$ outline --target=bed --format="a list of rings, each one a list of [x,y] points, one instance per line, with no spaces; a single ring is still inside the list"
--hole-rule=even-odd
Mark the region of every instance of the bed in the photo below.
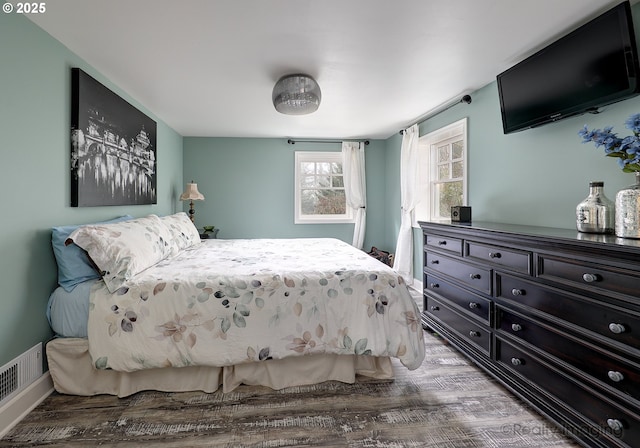
[[[184,212],[162,217],[154,215],[140,218],[123,217],[114,222],[56,228],[52,237],[59,273],[59,287],[50,295],[48,317],[57,337],[49,342],[46,349],[52,379],[57,392],[80,395],[108,394],[126,396],[142,390],[179,391],[196,390],[229,392],[241,384],[262,385],[276,389],[335,380],[352,383],[358,375],[382,379],[394,378],[390,358],[397,358],[409,370],[420,366],[424,358],[424,344],[418,309],[401,277],[389,267],[344,242],[331,238],[200,240],[198,232]],[[70,251],[91,269],[68,268],[61,253]]]

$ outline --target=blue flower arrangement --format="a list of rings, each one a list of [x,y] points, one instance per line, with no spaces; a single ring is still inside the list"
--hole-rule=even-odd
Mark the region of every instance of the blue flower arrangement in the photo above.
[[[640,114],[633,114],[625,121],[625,127],[631,130],[634,134],[620,139],[616,134],[612,132],[613,126],[608,126],[602,129],[597,129],[589,131],[586,125],[578,133],[583,139],[582,143],[594,142],[597,148],[603,146],[606,156],[618,158],[618,163],[624,172],[640,172]]]

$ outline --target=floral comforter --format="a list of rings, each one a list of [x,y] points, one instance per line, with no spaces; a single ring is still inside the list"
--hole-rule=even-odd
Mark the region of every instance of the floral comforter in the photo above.
[[[101,281],[91,291],[88,331],[90,353],[96,368],[129,371],[151,368],[203,365],[210,366],[226,366],[246,362],[314,354],[358,354],[396,357],[409,369],[416,369],[424,359],[425,351],[419,312],[401,276],[377,260],[341,241],[333,239],[256,239],[252,240],[206,240],[142,272],[112,295]]]

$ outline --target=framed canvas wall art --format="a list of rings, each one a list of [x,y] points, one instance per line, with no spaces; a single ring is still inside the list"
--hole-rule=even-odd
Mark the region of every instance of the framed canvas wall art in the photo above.
[[[143,113],[79,68],[72,68],[71,131],[71,206],[77,207],[96,206],[157,204],[157,175],[156,122]]]

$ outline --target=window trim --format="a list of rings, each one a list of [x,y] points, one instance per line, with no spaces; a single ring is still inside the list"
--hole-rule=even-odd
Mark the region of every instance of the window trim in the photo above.
[[[295,172],[294,205],[294,224],[335,224],[354,223],[354,216],[353,209],[346,204],[346,213],[338,215],[303,215],[301,209],[301,186],[302,174],[300,168],[302,162],[339,162],[344,165],[343,155],[341,151],[295,151]]]
[[[428,209],[428,217],[424,216],[417,216],[417,206],[413,211],[413,227],[419,228],[418,220],[441,221],[445,221],[448,219],[434,215],[434,210],[435,192],[434,183],[440,183],[435,180],[435,171],[437,167],[433,160],[434,154],[433,146],[461,135],[463,143],[463,194],[462,205],[468,205],[468,133],[467,116],[462,119],[419,137],[419,157],[421,169],[416,187],[418,193],[421,199],[419,203],[423,204],[420,210]],[[426,162],[427,166],[423,166]],[[423,193],[427,190],[427,194]]]

